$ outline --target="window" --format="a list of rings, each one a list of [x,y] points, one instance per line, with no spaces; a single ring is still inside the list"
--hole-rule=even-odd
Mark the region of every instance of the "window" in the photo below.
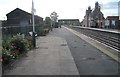
[[[112,26],[115,26],[115,20],[112,20],[112,24],[111,22]]]

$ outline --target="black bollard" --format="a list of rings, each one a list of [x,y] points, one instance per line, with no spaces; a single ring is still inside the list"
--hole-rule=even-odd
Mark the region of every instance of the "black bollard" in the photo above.
[[[33,48],[36,48],[36,42],[35,33],[34,31],[32,35],[33,43]]]

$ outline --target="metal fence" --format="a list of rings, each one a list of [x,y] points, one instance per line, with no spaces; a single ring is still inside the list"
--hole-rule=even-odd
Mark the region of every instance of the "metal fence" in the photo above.
[[[2,39],[4,40],[9,38],[7,37],[10,37],[17,34],[24,34],[25,36],[29,36],[30,34],[28,33],[33,31],[33,26],[29,26],[31,25],[27,26],[11,26],[5,27],[1,27],[2,29]],[[35,26],[35,31],[38,32],[39,32],[42,26]]]

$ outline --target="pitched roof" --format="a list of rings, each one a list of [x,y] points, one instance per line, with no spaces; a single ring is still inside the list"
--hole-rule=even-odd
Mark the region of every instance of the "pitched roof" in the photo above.
[[[15,9],[10,12],[6,14],[6,16],[17,10],[21,11],[29,15],[33,15],[32,14],[25,11],[19,8],[17,8]],[[36,17],[38,17],[43,18],[37,15],[34,16]]]
[[[119,19],[119,16],[107,16],[106,19]]]
[[[90,15],[91,18],[95,19],[97,17],[100,19],[102,15],[102,19],[105,19],[102,12],[101,11],[93,10]]]
[[[30,15],[32,14],[30,13],[29,13],[19,8],[17,8],[15,9],[10,12],[5,15],[7,15],[17,10],[23,11],[24,12]]]

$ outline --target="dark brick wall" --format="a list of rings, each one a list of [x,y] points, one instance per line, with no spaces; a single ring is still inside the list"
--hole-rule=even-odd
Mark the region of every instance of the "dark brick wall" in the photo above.
[[[109,24],[109,28],[118,29],[119,27],[119,16],[109,16],[105,19],[109,20],[110,26]],[[115,20],[115,26],[113,28],[112,24],[112,20]]]

